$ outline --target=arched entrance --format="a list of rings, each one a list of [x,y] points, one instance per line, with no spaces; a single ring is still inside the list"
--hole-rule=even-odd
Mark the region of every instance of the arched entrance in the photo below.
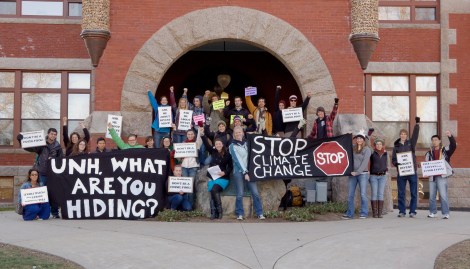
[[[121,100],[121,113],[151,112],[151,107],[148,103],[145,85],[147,84],[154,89],[159,85],[164,75],[175,62],[186,53],[197,47],[214,42],[227,40],[243,42],[259,48],[269,53],[281,62],[289,71],[296,82],[301,94],[305,96],[307,91],[313,91],[314,97],[309,106],[308,115],[309,123],[313,120],[315,108],[323,103],[325,99],[333,99],[336,94],[331,76],[320,54],[305,36],[291,25],[284,21],[267,13],[252,9],[237,7],[225,6],[194,11],[172,21],[155,33],[143,46],[135,57],[130,67],[124,82]]]

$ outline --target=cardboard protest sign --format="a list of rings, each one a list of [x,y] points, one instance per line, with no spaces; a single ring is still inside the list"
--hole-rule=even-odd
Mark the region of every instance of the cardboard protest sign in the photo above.
[[[21,140],[21,144],[22,148],[27,148],[41,146],[45,146],[46,142],[44,134],[44,130],[40,130],[38,131],[26,132],[22,132],[19,134],[23,135],[23,139]]]
[[[172,126],[172,108],[169,106],[159,106],[158,109],[158,115],[159,127],[162,128],[167,128]]]
[[[174,143],[173,146],[175,153],[174,157],[176,158],[193,157],[198,157],[197,148],[196,143]]]
[[[108,117],[107,126],[110,122],[111,123],[118,136],[121,136],[122,124],[122,116],[112,115],[108,115]],[[107,127],[106,128],[107,132],[106,133],[106,138],[112,138]]]
[[[205,118],[204,114],[200,114],[200,115],[193,116],[193,120],[196,126],[197,125],[198,125],[199,122],[205,123]]]
[[[191,129],[192,117],[193,111],[191,110],[179,110],[179,116],[177,129],[179,130],[183,130],[185,131]]]
[[[213,109],[215,110],[224,109],[225,107],[225,102],[222,98],[222,100],[219,100],[212,103]]]
[[[438,160],[423,162],[421,162],[421,166],[423,175],[423,177],[426,177],[440,175],[447,175],[446,165],[444,159],[440,159],[442,160]]]
[[[193,193],[193,178],[191,177],[177,177],[171,176],[169,177],[168,178],[168,192],[171,193],[177,193],[181,192],[188,193]]]
[[[282,112],[283,121],[284,123],[288,122],[292,122],[299,121],[303,118],[303,112],[301,107],[299,107],[297,108],[283,109]]]
[[[398,172],[400,176],[412,175],[416,173],[415,172],[413,161],[412,152],[403,152],[395,154],[397,155],[397,162],[401,165],[398,165]]]
[[[245,90],[245,96],[252,96],[257,95],[257,87],[246,87]]]
[[[243,122],[243,117],[244,119],[243,115],[231,115],[230,118],[230,124],[233,124],[233,120],[235,116],[241,117],[240,118]]]
[[[25,205],[35,204],[40,203],[44,203],[49,202],[47,187],[45,185],[44,187],[30,188],[26,189],[22,189],[20,190],[21,194],[21,202]]]

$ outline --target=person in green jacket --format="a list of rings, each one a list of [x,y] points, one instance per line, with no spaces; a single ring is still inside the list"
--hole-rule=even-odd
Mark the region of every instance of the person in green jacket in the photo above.
[[[111,136],[114,142],[115,142],[119,149],[123,150],[127,149],[138,148],[144,148],[144,146],[137,144],[137,135],[133,134],[128,135],[128,143],[126,143],[122,140],[120,136],[118,136],[111,123],[108,124],[108,129]]]

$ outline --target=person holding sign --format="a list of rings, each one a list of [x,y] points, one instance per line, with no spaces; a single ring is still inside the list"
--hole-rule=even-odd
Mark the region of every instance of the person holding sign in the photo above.
[[[241,97],[237,96],[234,97],[234,101],[235,107],[231,109],[230,108],[230,100],[226,100],[226,106],[224,109],[224,114],[225,118],[230,119],[234,117],[235,116],[240,116],[242,123],[245,124],[248,118],[248,114],[250,114],[250,112],[246,109],[242,107],[242,105],[243,101],[242,101]],[[235,126],[231,126],[232,128]]]
[[[290,137],[293,131],[295,130],[299,123],[299,121],[291,121],[293,122],[289,122],[285,123],[285,127],[284,134],[285,132],[285,137]],[[292,94],[289,98],[290,106],[286,109],[292,109],[297,107],[297,96]],[[312,95],[311,91],[307,91],[307,96],[301,106],[303,111],[304,113],[309,103],[310,99]],[[297,137],[300,137],[300,133],[299,136]]]
[[[137,135],[135,134],[129,134],[128,139],[128,143],[126,143],[118,136],[111,123],[108,123],[108,128],[109,132],[111,135],[114,142],[115,142],[119,149],[123,150],[135,148],[144,148],[143,146],[137,143]]]
[[[280,100],[279,94],[280,95],[281,86],[277,86],[276,88],[275,95],[274,110],[273,121],[273,128],[272,132],[277,135],[284,138],[285,123],[283,122],[282,111],[285,107],[286,103],[284,100]]]
[[[204,108],[202,107],[203,97],[200,95],[196,95],[193,100],[193,103],[189,103],[189,109],[193,111],[192,126],[194,126],[194,130],[197,132],[198,130],[195,126],[203,126],[205,121],[205,117]],[[199,150],[199,161],[201,169],[205,164],[206,158],[206,149],[203,143],[201,146]],[[199,117],[202,121],[196,121]]]
[[[211,219],[217,218],[222,219],[223,215],[222,204],[220,194],[228,186],[229,182],[230,173],[232,169],[232,159],[230,154],[227,150],[222,139],[218,138],[214,139],[214,146],[211,145],[209,139],[201,128],[199,132],[201,133],[201,139],[211,155],[211,159],[210,166],[206,175],[213,180],[208,181],[208,190],[211,194],[210,208],[211,210]],[[218,171],[215,176],[209,172],[212,167],[218,167]]]
[[[63,117],[63,131],[62,133],[63,137],[63,141],[66,149],[65,156],[70,156],[72,152],[74,145],[77,144],[78,140],[82,138],[81,137],[78,132],[73,132],[70,134],[70,138],[69,140],[68,132],[67,117]],[[90,136],[89,132],[85,126],[83,122],[80,122],[80,127],[82,128],[84,135],[84,139],[88,144],[90,140]]]
[[[370,158],[370,177],[369,179],[371,187],[371,205],[373,213],[373,218],[382,218],[384,198],[384,192],[387,179],[388,161],[388,155],[385,149],[385,145],[384,140],[379,138],[374,138],[374,150]]]
[[[176,210],[180,209],[183,211],[191,211],[193,202],[192,203],[191,196],[190,198],[191,193],[185,193],[182,191],[178,192],[180,193],[168,193],[168,198],[169,206],[171,210]],[[178,177],[182,177],[182,168],[180,165],[176,165],[174,168],[173,172],[173,176]]]
[[[256,181],[250,181],[250,177],[248,173],[248,161],[249,153],[248,151],[249,147],[247,142],[244,138],[244,133],[241,126],[236,126],[234,129],[234,138],[229,148],[229,151],[232,157],[233,167],[233,175],[236,186],[236,199],[235,212],[237,216],[237,220],[243,220],[244,216],[243,200],[244,186],[244,181],[247,181],[247,185],[251,192],[253,200],[253,206],[256,214],[259,219],[264,220],[264,218],[261,200],[258,191]]]
[[[210,131],[215,133],[218,129],[218,123],[219,121],[223,121],[227,122],[227,120],[224,116],[223,113],[223,109],[213,109],[212,103],[219,101],[219,97],[215,92],[211,92],[207,89],[203,98],[203,105],[205,114],[208,116],[206,124],[210,124]]]
[[[152,124],[152,128],[154,129],[154,135],[155,147],[158,148],[161,140],[164,136],[168,136],[170,133],[170,127],[160,127],[159,116],[159,107],[169,107],[168,102],[168,100],[166,96],[162,96],[160,99],[160,106],[157,102],[155,97],[152,93],[150,89],[148,89],[147,92],[150,103],[151,104],[154,111],[155,118]],[[170,92],[173,93],[173,86],[170,87]],[[171,114],[170,117],[171,119]]]
[[[255,107],[251,99],[251,96],[245,96],[246,103],[250,112],[253,115],[256,126],[255,133],[260,134],[271,136],[272,134],[272,116],[267,110],[265,102],[267,101],[262,97],[258,98],[257,107]]]
[[[172,91],[173,97],[169,99],[171,99],[171,105],[173,109],[173,112],[175,116],[175,124],[172,124],[173,132],[173,143],[182,143],[186,136],[186,131],[192,127],[191,125],[192,119],[192,115],[189,116],[189,124],[189,128],[182,128],[183,125],[187,126],[186,122],[188,119],[182,117],[182,111],[190,111],[188,102],[187,97],[187,88],[184,88],[183,94],[178,101],[178,106],[176,106],[176,102],[174,100],[174,94]]]
[[[430,214],[427,216],[430,218],[435,218],[437,213],[436,200],[436,191],[438,191],[441,204],[441,210],[443,219],[450,219],[449,210],[449,206],[447,193],[448,183],[447,175],[437,175],[435,176],[430,176],[429,179],[429,208]],[[426,153],[425,157],[425,161],[444,160],[448,163],[450,163],[450,159],[456,149],[456,141],[449,130],[444,133],[449,138],[449,144],[446,148],[442,146],[441,140],[439,135],[434,135],[431,137],[432,145],[431,149]]]
[[[339,98],[334,99],[335,102],[332,110],[330,115],[326,115],[324,107],[318,107],[316,112],[317,118],[313,124],[312,130],[308,138],[313,140],[318,139],[333,137],[333,123],[338,111],[338,106]]]
[[[411,139],[412,140],[408,140],[408,131],[404,129],[400,130],[400,138],[395,141],[393,150],[392,155],[392,161],[393,165],[397,167],[398,171],[397,181],[398,193],[398,203],[399,213],[398,217],[406,217],[406,205],[405,201],[406,187],[407,180],[409,183],[411,199],[410,202],[410,207],[409,216],[412,218],[416,216],[417,201],[418,185],[418,178],[416,173],[417,167],[415,152],[416,145],[419,135],[419,126],[420,118],[416,116],[415,120],[416,122]],[[407,164],[398,162],[397,153],[405,153],[410,152],[411,158]],[[405,175],[400,174],[400,165],[409,165],[413,169],[412,173]]]
[[[360,219],[365,219],[368,215],[368,209],[367,186],[369,176],[368,169],[369,160],[371,155],[371,151],[366,142],[366,136],[363,130],[362,130],[353,137],[356,141],[353,150],[353,159],[354,168],[349,178],[348,199],[348,207],[347,212],[343,215],[343,219],[353,219],[355,211],[355,194],[356,188],[359,184],[360,196],[361,196]]]
[[[21,196],[21,190],[18,195],[18,203],[23,204],[23,218],[25,221],[34,220],[38,219],[45,220],[49,219],[50,215],[50,207],[49,203],[41,203],[25,205],[22,203]],[[25,181],[20,188],[20,190],[39,187],[43,186],[39,181],[39,171],[36,169],[30,169],[28,172],[28,177]]]

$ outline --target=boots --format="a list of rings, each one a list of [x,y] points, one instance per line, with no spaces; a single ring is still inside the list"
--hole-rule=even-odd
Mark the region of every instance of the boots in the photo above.
[[[372,214],[373,212],[373,218],[377,218],[378,217],[378,213],[376,212],[378,212],[377,205],[377,200],[371,200]]]
[[[378,207],[377,205],[378,213],[378,218],[383,218],[382,213],[383,215],[383,206],[384,202],[385,201],[381,200],[376,201],[378,202]]]
[[[211,214],[210,219],[213,220],[217,217],[216,214],[216,210],[214,201],[211,196],[210,203],[210,208]]]
[[[218,219],[222,219],[223,217],[222,203],[221,201],[220,192],[214,192],[213,194],[213,198],[216,211],[217,217]]]

